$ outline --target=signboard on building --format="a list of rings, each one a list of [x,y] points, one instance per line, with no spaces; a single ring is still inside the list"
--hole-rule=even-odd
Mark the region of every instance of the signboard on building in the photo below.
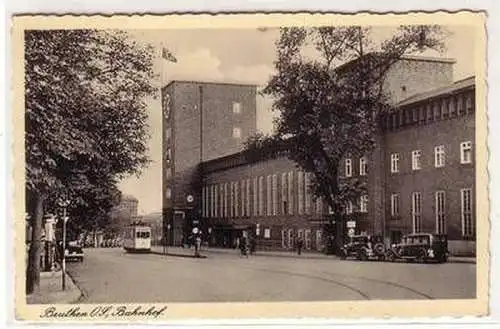
[[[348,232],[348,236],[350,237],[354,236],[355,231],[354,228],[349,228]]]
[[[347,228],[355,228],[356,226],[356,222],[354,221],[348,221],[346,222]]]

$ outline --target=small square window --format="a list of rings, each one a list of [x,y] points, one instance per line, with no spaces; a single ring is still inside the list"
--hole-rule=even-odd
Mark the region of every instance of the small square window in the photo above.
[[[241,103],[237,102],[233,102],[233,113],[236,114],[240,114],[241,112]]]
[[[241,128],[236,127],[234,128],[233,129],[233,138],[239,138],[237,139],[241,138]]]

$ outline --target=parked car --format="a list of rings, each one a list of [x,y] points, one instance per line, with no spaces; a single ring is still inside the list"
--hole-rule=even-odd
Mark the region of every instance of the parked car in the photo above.
[[[83,262],[84,258],[84,253],[82,247],[77,242],[73,241],[66,244],[66,248],[64,253],[66,261],[76,261]],[[62,243],[60,243],[59,246],[60,251],[62,251]]]
[[[403,237],[401,243],[392,246],[386,253],[386,259],[393,261],[400,259],[410,261],[425,262],[432,261],[442,263],[446,262],[449,254],[448,249],[447,236],[445,235],[432,234],[428,233],[420,233],[416,234],[411,234]]]
[[[385,252],[386,248],[381,237],[361,235],[351,236],[350,242],[344,245],[341,249],[341,258],[344,259],[351,257],[364,261],[370,259],[385,260]]]

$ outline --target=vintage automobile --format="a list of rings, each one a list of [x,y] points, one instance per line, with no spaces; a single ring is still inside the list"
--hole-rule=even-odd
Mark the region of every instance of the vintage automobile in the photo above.
[[[361,235],[355,235],[350,238],[350,242],[345,245],[341,249],[341,259],[345,259],[349,257],[355,258],[363,261],[371,259],[381,260],[385,260],[385,247],[383,241],[381,237]]]
[[[75,241],[72,241],[67,243],[65,253],[64,252],[66,261],[76,261],[83,262],[84,258],[84,253],[82,248],[79,243]],[[62,251],[62,243],[60,243],[59,246],[60,251]]]
[[[399,259],[410,261],[425,262],[432,261],[442,263],[446,262],[449,254],[448,249],[447,236],[445,235],[432,234],[428,233],[418,233],[416,234],[410,234],[403,237],[401,243],[393,245],[386,251],[386,259],[390,261],[395,261]]]

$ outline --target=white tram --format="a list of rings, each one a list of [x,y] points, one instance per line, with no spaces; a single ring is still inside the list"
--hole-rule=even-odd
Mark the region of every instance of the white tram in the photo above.
[[[151,227],[143,224],[134,224],[125,228],[123,246],[126,252],[151,252]]]

